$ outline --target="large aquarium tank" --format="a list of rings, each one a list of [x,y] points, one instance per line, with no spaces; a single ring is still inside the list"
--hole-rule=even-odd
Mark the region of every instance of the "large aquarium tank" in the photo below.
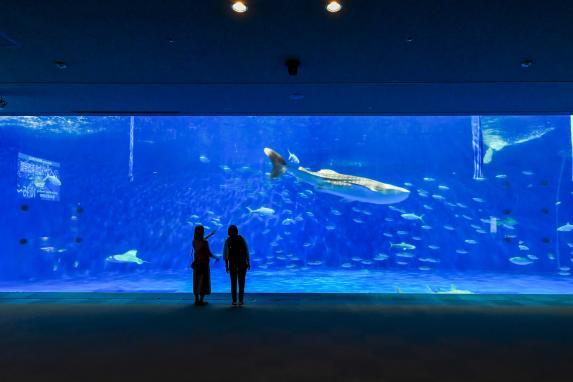
[[[191,246],[194,226],[201,225],[214,234],[209,241],[214,255],[221,255],[228,225],[236,224],[249,245],[251,269],[247,276],[247,292],[348,293],[573,293],[573,217],[572,121],[570,116],[206,116],[0,116],[0,291],[187,292],[192,291]],[[228,292],[230,288],[223,261],[210,264],[213,292]]]

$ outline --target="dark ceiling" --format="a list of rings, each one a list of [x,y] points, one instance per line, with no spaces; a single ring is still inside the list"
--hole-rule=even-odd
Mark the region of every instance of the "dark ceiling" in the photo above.
[[[0,114],[120,114],[124,113],[193,114],[358,114],[564,113],[573,112],[573,1],[463,0],[342,0],[343,10],[336,15],[325,12],[325,0],[247,0],[249,11],[241,15],[231,12],[229,0],[146,1],[64,0],[37,1],[19,0],[0,5],[0,95],[8,102]],[[296,56],[301,62],[298,76],[288,76],[284,60]],[[527,60],[533,61],[529,68],[521,65]]]

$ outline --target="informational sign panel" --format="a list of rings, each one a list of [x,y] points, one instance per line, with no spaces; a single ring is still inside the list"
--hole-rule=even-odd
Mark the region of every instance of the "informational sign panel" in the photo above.
[[[21,153],[18,153],[18,179],[17,192],[22,198],[31,199],[37,199],[52,201],[59,201],[61,184],[60,177],[60,164],[58,163],[35,157]]]

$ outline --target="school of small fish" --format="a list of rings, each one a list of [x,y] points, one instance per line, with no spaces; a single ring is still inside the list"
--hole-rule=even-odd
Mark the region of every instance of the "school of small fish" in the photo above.
[[[205,153],[193,158],[202,168],[218,170],[219,185],[208,193],[190,187],[181,191],[181,200],[191,200],[195,203],[183,203],[174,223],[168,224],[166,219],[159,218],[161,224],[151,225],[151,234],[170,243],[182,242],[191,237],[194,226],[203,225],[208,232],[222,230],[232,223],[249,228],[245,235],[250,245],[253,269],[283,268],[290,269],[310,269],[324,267],[334,267],[351,270],[376,268],[386,269],[394,266],[426,272],[451,268],[463,262],[476,262],[485,251],[500,249],[496,255],[507,269],[528,269],[540,264],[554,264],[555,273],[561,276],[570,276],[570,266],[573,261],[573,215],[562,212],[553,232],[540,233],[538,238],[523,234],[523,227],[531,222],[523,222],[519,209],[537,209],[540,216],[549,215],[555,218],[557,210],[571,211],[571,194],[546,206],[500,205],[493,193],[485,191],[486,186],[475,187],[476,192],[461,198],[463,194],[453,182],[430,173],[413,179],[397,179],[412,192],[408,200],[393,205],[374,205],[357,201],[349,202],[332,195],[325,195],[320,189],[290,178],[272,181],[263,177],[257,168],[233,163],[216,165]],[[513,182],[522,182],[525,189],[536,190],[547,182],[536,180],[536,172],[525,169],[514,173],[506,172],[493,175],[479,182],[497,190],[510,187]],[[152,256],[146,256],[146,251],[125,247],[107,254],[101,259],[106,267],[121,266],[145,266],[154,261]],[[46,257],[54,257],[54,270],[60,269],[61,257],[74,250],[72,245],[62,246],[54,244],[49,236],[40,236],[38,249]],[[352,242],[361,240],[362,233],[376,232],[376,240],[367,239],[370,253],[354,253]],[[215,235],[211,240],[213,247],[221,248],[225,233]],[[301,164],[299,157],[288,149],[288,162],[293,165]],[[82,215],[74,213],[68,218],[74,226],[81,224]],[[73,260],[73,268],[85,266],[83,261]],[[225,201],[225,208],[213,201]],[[452,286],[452,293],[464,293]],[[158,198],[157,210],[164,208]]]

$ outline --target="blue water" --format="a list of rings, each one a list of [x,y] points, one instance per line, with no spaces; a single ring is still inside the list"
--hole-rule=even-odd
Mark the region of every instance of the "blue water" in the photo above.
[[[151,117],[136,116],[133,120],[133,146],[130,154],[130,117],[0,117],[0,291],[190,291],[189,261],[193,227],[200,224],[218,232],[209,242],[214,253],[220,256],[228,224],[237,224],[251,251],[252,272],[248,276],[247,289],[262,292],[572,293],[573,232],[565,224],[573,221],[573,183],[571,177],[571,129],[569,116],[479,117],[483,136],[483,179],[476,179],[471,116],[447,117]],[[324,193],[327,187],[303,180],[296,172],[298,165],[313,171],[328,169],[409,189],[408,199],[385,206]],[[289,172],[270,180],[271,163],[262,151],[266,146],[275,150],[288,161]],[[228,291],[227,278],[221,263],[212,265],[213,291]],[[407,243],[408,249],[393,245]]]

